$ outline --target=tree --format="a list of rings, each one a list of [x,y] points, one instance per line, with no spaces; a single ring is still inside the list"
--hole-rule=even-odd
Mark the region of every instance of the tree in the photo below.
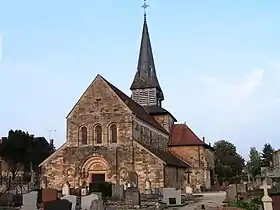
[[[0,145],[0,155],[2,158],[6,163],[7,167],[7,171],[8,173],[12,173],[12,178],[14,179],[20,169],[20,168],[25,161],[26,157],[25,158],[26,150],[30,141],[30,137],[29,134],[19,130],[14,131],[10,130],[8,134],[8,137],[2,139],[2,143]]]
[[[236,177],[241,174],[244,167],[244,160],[236,151],[236,146],[231,143],[227,141],[223,140],[219,141],[214,144],[215,154],[215,170],[219,181],[227,180]]]
[[[250,149],[249,156],[250,159],[248,163],[248,167],[249,171],[253,178],[257,177],[255,176],[261,173],[261,158],[260,154],[255,147],[251,147]]]
[[[272,147],[269,143],[266,143],[264,146],[263,150],[262,151],[261,158],[261,162],[263,167],[269,167],[273,160],[274,149]]]
[[[14,179],[20,169],[23,168],[29,172],[30,170],[30,165],[32,164],[34,170],[38,172],[38,165],[52,153],[54,152],[53,146],[48,143],[43,137],[36,138],[35,139],[33,135],[29,135],[28,132],[24,132],[20,130],[10,130],[7,137],[3,139],[0,145],[0,155],[5,162],[8,167],[7,171],[12,173],[12,178]]]

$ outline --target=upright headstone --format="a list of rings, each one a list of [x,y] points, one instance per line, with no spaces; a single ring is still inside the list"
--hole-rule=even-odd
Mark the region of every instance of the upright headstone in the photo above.
[[[125,204],[128,205],[140,205],[140,192],[138,188],[128,188],[125,192]]]
[[[104,210],[105,209],[104,204],[102,200],[95,200],[93,201],[92,202],[92,203],[89,209],[90,210]],[[106,209],[110,210],[110,207],[107,208],[106,206]]]
[[[65,196],[70,195],[70,187],[68,183],[65,183],[62,188],[62,196]]]
[[[259,189],[263,189],[264,193],[264,195],[262,199],[263,204],[264,208],[264,210],[273,210],[272,202],[272,198],[269,197],[268,193],[268,189],[271,189],[271,186],[267,185],[266,178],[263,182],[263,185],[259,187],[261,188]]]
[[[93,194],[91,194],[87,196],[83,196],[82,199],[81,197],[82,209],[90,209],[91,206],[93,201],[96,200],[98,200],[98,195],[91,193]]]
[[[57,200],[57,191],[56,189],[46,188],[42,190],[42,201],[44,202],[48,202],[52,201]]]
[[[67,200],[63,199],[64,200],[57,200],[49,202],[46,202],[44,206],[44,210],[72,210],[72,203]]]
[[[68,196],[63,196],[61,199],[67,200],[72,203],[72,209],[70,210],[75,210],[76,208],[76,204],[77,196],[73,195],[66,195]]]
[[[150,195],[151,193],[151,184],[150,180],[146,180],[145,183],[145,194]]]
[[[37,200],[38,192],[36,191],[32,191],[32,192],[25,194],[23,194],[23,205],[21,207],[22,210],[33,210],[37,209]]]
[[[236,201],[237,199],[237,192],[236,185],[234,184],[230,184],[232,185],[227,186],[226,191],[226,201],[229,202]]]

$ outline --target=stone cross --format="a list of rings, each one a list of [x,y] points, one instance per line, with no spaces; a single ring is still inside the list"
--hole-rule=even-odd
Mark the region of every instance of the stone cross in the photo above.
[[[266,196],[268,195],[268,189],[271,189],[271,187],[272,186],[268,185],[267,184],[266,178],[263,182],[263,185],[259,187],[261,188],[259,189],[263,189],[265,197]]]
[[[271,187],[272,186],[268,185],[267,184],[266,178],[263,182],[263,185],[259,187],[261,188],[259,189],[263,189],[264,191],[264,195],[262,199],[263,204],[264,208],[264,210],[273,210],[272,202],[272,198],[269,197],[268,193],[268,189],[271,189]]]

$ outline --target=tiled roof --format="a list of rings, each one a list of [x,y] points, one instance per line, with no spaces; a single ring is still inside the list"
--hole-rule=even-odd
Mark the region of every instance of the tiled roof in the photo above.
[[[148,114],[144,108],[140,105],[134,101],[124,93],[101,76],[103,79],[110,87],[119,97],[130,109],[136,116],[145,122],[156,128],[164,133],[169,135],[169,134],[154,118]]]
[[[185,124],[174,124],[171,129],[171,137],[170,146],[204,146],[208,148],[213,150],[213,148],[209,145],[204,142],[198,138],[194,132]]]

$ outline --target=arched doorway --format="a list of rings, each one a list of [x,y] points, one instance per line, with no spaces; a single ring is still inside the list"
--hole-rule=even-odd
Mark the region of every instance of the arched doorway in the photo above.
[[[108,171],[109,167],[107,161],[102,157],[98,156],[94,156],[92,157],[91,157],[85,161],[82,167],[82,174],[85,179],[84,179],[87,183],[88,184],[92,183],[91,184],[103,182],[108,181]]]

